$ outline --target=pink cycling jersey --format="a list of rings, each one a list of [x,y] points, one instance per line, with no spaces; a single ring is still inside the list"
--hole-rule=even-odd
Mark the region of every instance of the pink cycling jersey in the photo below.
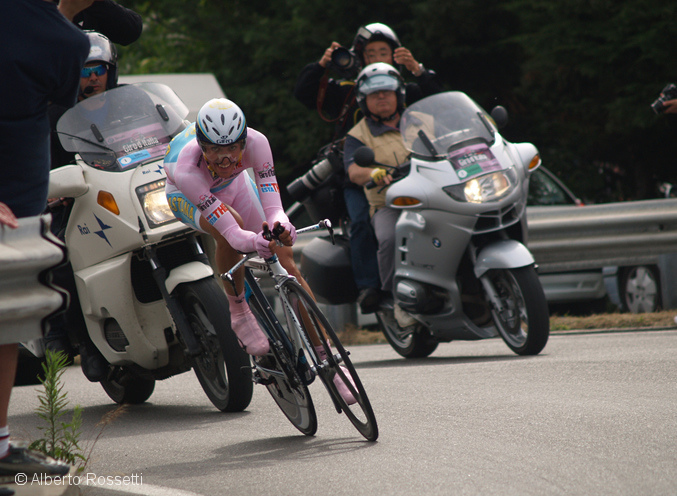
[[[272,229],[275,222],[289,222],[281,203],[278,185],[274,170],[272,152],[267,138],[261,133],[251,128],[247,128],[247,143],[240,162],[234,166],[231,175],[226,178],[219,177],[208,168],[196,138],[194,127],[189,127],[172,141],[165,160],[165,171],[167,175],[167,195],[179,191],[200,210],[201,215],[222,234],[234,249],[243,252],[255,252],[255,238],[263,227],[248,218],[262,220],[260,215],[248,215],[254,209],[260,210],[260,206],[252,203],[259,201],[253,194],[243,194],[249,180],[245,169],[253,169],[264,217]],[[245,221],[245,229],[240,228],[229,207],[239,213]],[[183,146],[179,151],[174,148]]]

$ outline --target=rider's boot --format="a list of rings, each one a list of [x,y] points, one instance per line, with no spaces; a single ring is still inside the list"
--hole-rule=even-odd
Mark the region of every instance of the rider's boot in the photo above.
[[[269,343],[267,338],[259,326],[254,316],[245,300],[244,293],[237,296],[228,295],[231,317],[231,325],[243,349],[249,354],[255,356],[262,356],[269,352]]]
[[[341,375],[335,374],[333,380],[334,383],[339,393],[346,403],[349,405],[356,403],[356,400],[348,387],[340,376]],[[322,345],[314,347],[320,359],[324,361],[327,357],[327,353]],[[339,366],[345,375],[350,381],[352,386],[356,390],[355,384],[353,379],[346,368],[343,366]]]

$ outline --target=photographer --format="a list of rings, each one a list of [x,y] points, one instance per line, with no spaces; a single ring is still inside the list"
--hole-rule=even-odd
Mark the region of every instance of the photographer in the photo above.
[[[673,99],[664,102],[665,108],[664,113],[669,114],[677,114],[677,99]]]
[[[362,117],[355,99],[354,80],[361,68],[372,63],[384,62],[394,66],[399,64],[408,70],[415,78],[416,83],[406,83],[406,100],[408,105],[422,98],[442,91],[435,72],[427,69],[415,59],[410,50],[402,46],[395,32],[383,23],[371,23],[358,29],[351,48],[347,50],[335,41],[326,49],[319,61],[308,64],[302,70],[295,85],[294,96],[309,109],[316,109],[324,120],[336,123],[334,139],[340,139]],[[327,77],[330,69],[337,72],[344,78],[339,80]]]
[[[677,85],[671,83],[665,86],[658,97],[651,105],[651,107],[656,114],[677,114]]]
[[[391,28],[382,23],[372,23],[358,29],[351,48],[347,50],[334,40],[318,61],[306,65],[298,77],[293,95],[309,109],[316,109],[323,120],[335,123],[334,141],[342,138],[363,116],[357,103],[354,80],[361,68],[376,62],[383,62],[393,65],[397,64],[409,71],[416,81],[405,85],[407,105],[422,98],[439,92],[443,89],[437,80],[435,72],[427,69],[419,63],[408,49],[402,46],[397,36]],[[362,313],[371,313],[376,310],[380,297],[379,288],[380,284],[376,254],[378,245],[369,219],[369,205],[362,189],[346,178],[343,193],[351,222],[350,235],[351,259],[355,281],[360,293],[358,299]],[[339,73],[344,79],[328,78],[330,69]]]

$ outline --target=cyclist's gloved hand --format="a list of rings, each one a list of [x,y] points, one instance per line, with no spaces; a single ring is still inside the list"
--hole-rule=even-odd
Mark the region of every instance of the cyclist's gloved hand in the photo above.
[[[297,236],[296,230],[294,226],[288,221],[280,223],[281,222],[276,221],[274,225],[273,232],[277,233],[284,229],[279,235],[279,240],[286,246],[292,246],[296,242]]]
[[[372,179],[376,184],[380,184],[384,182],[387,175],[387,171],[385,169],[381,168],[374,168],[371,172],[370,174]]]
[[[271,258],[273,254],[271,250],[271,241],[266,240],[263,235],[264,231],[258,233],[255,239],[255,248],[257,252],[262,258],[266,259]]]

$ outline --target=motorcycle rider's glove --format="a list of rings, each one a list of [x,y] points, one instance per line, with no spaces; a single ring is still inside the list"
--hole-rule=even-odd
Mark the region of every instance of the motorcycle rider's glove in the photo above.
[[[373,181],[378,184],[379,183],[383,182],[387,174],[386,170],[382,168],[374,168],[371,172],[370,174]]]
[[[271,258],[273,254],[271,250],[270,245],[271,241],[266,240],[264,237],[264,230],[260,231],[255,238],[255,249],[259,255],[261,257],[265,259]]]

